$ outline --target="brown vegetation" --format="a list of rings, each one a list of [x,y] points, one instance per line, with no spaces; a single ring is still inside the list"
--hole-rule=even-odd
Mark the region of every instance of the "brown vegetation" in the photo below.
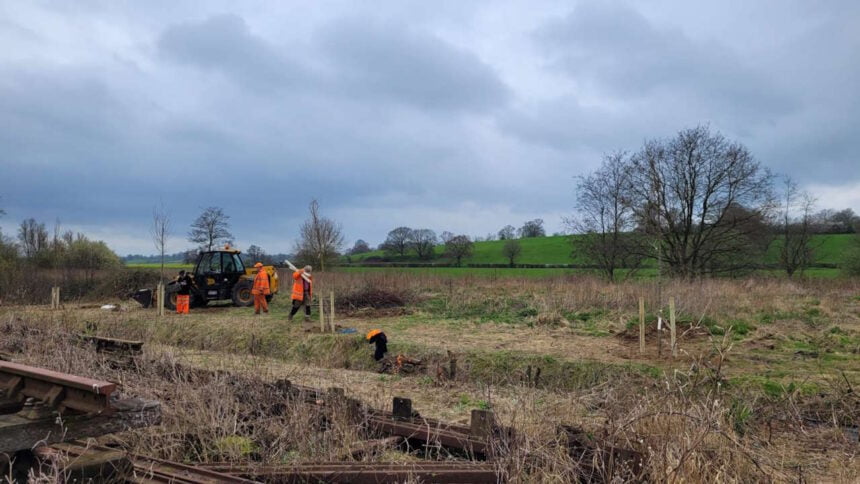
[[[646,297],[650,323],[657,308],[657,289],[642,282],[611,284],[585,277],[530,279],[449,278],[408,274],[324,274],[317,276],[319,293],[372,308],[342,323],[359,329],[359,335],[306,335],[281,320],[287,304],[276,298],[272,315],[260,320],[235,308],[203,308],[187,318],[170,317],[160,323],[145,309],[116,312],[67,308],[64,312],[14,306],[0,313],[0,350],[25,363],[121,382],[124,393],[164,402],[164,425],[116,436],[114,440],[137,452],[188,462],[236,462],[256,464],[351,459],[350,447],[369,437],[348,422],[322,422],[313,408],[298,404],[284,407],[275,382],[281,379],[319,387],[340,386],[372,406],[387,408],[392,396],[410,396],[421,414],[463,423],[471,408],[493,408],[501,424],[517,429],[514,437],[498,440],[498,467],[511,482],[560,482],[591,475],[601,480],[633,481],[645,474],[653,481],[730,482],[807,480],[851,482],[860,477],[856,462],[858,413],[856,355],[860,348],[860,291],[856,281],[718,280],[663,285],[662,294],[677,297],[681,351],[677,359],[657,358],[653,330],[649,332],[647,354],[638,355],[638,340],[619,337],[636,317],[638,296]],[[100,334],[146,340],[145,353],[133,367],[114,368],[102,357],[60,335],[85,330],[92,321]],[[412,375],[378,375],[360,334],[370,326],[386,328],[393,350],[426,361],[429,371]],[[393,317],[373,309],[374,298],[402,303],[410,314]],[[456,379],[436,366],[447,348],[458,360]],[[391,451],[359,457],[369,461],[417,458]],[[203,381],[193,367],[221,370]]]

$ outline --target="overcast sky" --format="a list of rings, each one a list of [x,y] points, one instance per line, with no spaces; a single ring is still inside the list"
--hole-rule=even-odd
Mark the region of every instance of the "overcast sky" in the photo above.
[[[192,246],[185,239],[189,225],[205,206],[222,206],[229,215],[238,247],[257,244],[270,252],[289,251],[312,198],[318,198],[324,213],[342,224],[349,244],[360,238],[377,245],[391,228],[402,225],[480,236],[540,216],[550,232],[563,230],[561,218],[572,210],[574,177],[596,168],[603,153],[619,149],[634,150],[646,139],[667,136],[702,122],[747,145],[763,164],[793,177],[819,197],[819,208],[860,207],[860,1],[799,1],[496,2],[384,1],[365,2],[109,1],[0,1],[0,207],[7,212],[0,222],[4,234],[13,235],[20,220],[30,217],[104,239],[118,254],[156,252],[149,235],[153,207],[163,201],[173,219],[172,251]]]

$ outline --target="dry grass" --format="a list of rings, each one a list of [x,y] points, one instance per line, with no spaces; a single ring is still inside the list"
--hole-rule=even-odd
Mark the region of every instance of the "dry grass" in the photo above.
[[[16,307],[0,312],[0,351],[11,352],[22,361],[67,372],[121,381],[123,393],[162,400],[165,413],[163,426],[127,433],[118,438],[132,450],[175,460],[276,463],[343,459],[350,445],[367,437],[347,422],[321,422],[319,413],[301,404],[272,411],[280,400],[276,394],[237,382],[235,375],[271,382],[283,377],[308,386],[338,387],[376,407],[387,408],[393,396],[409,396],[424,415],[465,423],[472,407],[493,408],[501,424],[517,429],[515,437],[499,442],[499,465],[511,482],[568,482],[584,475],[615,482],[635,481],[643,471],[650,480],[670,482],[718,482],[785,481],[856,482],[860,477],[856,440],[849,437],[858,424],[856,341],[860,341],[860,285],[855,281],[716,280],[665,284],[661,294],[676,296],[684,336],[678,359],[657,358],[652,338],[646,355],[638,355],[638,340],[623,337],[630,319],[636,320],[637,297],[646,296],[649,308],[657,307],[656,287],[641,283],[608,284],[590,278],[508,279],[418,277],[395,274],[319,274],[318,294],[348,294],[371,287],[409,295],[408,315],[396,317],[368,313],[338,322],[360,330],[383,326],[394,348],[479,355],[490,361],[484,371],[498,378],[438,379],[435,374],[402,377],[376,374],[370,364],[356,366],[357,358],[369,359],[370,349],[354,336],[315,337],[284,323],[286,304],[277,298],[270,316],[255,318],[242,309],[213,308],[156,321],[150,312],[137,309],[118,312],[71,308],[61,311]],[[575,387],[550,378],[537,388],[516,382],[523,368],[509,366],[513,358],[541,358],[548,367],[586,359],[598,366],[633,361],[660,369],[660,376],[615,372]],[[136,368],[118,369],[57,335],[85,329],[85,321],[95,322],[102,334],[147,340],[145,357]],[[559,424],[581,428],[589,446],[586,454],[569,455]],[[227,371],[203,383],[183,369],[193,366]],[[748,325],[745,335],[728,329]],[[464,373],[476,362],[462,361]]]

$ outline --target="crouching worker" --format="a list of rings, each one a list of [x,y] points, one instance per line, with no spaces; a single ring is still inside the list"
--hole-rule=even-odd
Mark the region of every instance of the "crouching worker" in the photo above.
[[[312,293],[312,274],[311,276],[312,267],[308,265],[302,269],[295,271],[292,276],[294,280],[292,291],[292,308],[288,318],[289,321],[292,321],[294,316],[303,305],[305,308],[305,321],[309,321],[311,315]]]
[[[270,286],[268,273],[266,272],[262,263],[257,262],[254,266],[258,271],[255,277],[252,292],[254,299],[255,314],[260,314],[261,309],[266,313],[268,313],[268,306],[266,296],[270,294]]]
[[[190,276],[186,272],[185,270],[180,270],[177,280],[179,287],[176,298],[176,310],[177,314],[188,314],[190,306],[190,292],[193,282]]]
[[[377,361],[381,360],[387,352],[387,339],[385,333],[378,329],[373,329],[367,333],[366,338],[369,344],[375,344],[376,346],[374,354],[374,359]]]

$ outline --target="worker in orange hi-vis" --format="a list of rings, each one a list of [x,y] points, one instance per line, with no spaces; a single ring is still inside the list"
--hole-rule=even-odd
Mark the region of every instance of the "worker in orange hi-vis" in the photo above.
[[[258,269],[258,271],[255,277],[252,292],[254,296],[254,302],[255,314],[260,314],[261,309],[266,313],[268,313],[268,306],[266,296],[270,294],[270,286],[268,273],[265,270],[262,263],[258,262],[253,266]]]
[[[176,296],[176,302],[175,306],[177,314],[188,314],[190,305],[190,292],[193,282],[190,276],[182,269],[177,277],[177,281],[179,285],[179,289]]]
[[[294,316],[303,305],[305,308],[305,321],[310,321],[313,286],[312,269],[311,265],[306,265],[303,269],[294,271],[292,276],[294,280],[291,297],[292,303],[292,308],[288,317],[288,321],[292,321]]]

